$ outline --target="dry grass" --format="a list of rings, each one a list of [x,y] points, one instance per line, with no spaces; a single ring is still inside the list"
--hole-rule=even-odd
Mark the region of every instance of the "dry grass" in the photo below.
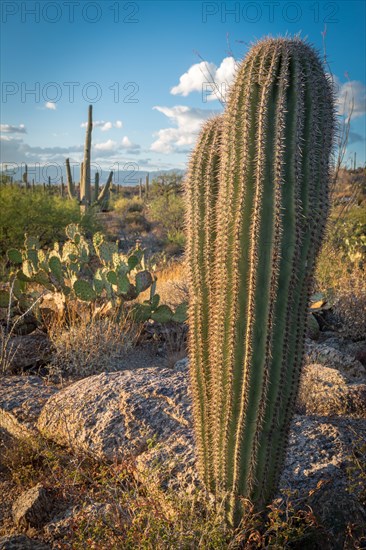
[[[120,362],[132,348],[138,336],[138,328],[127,319],[118,322],[112,318],[96,319],[90,321],[82,318],[68,326],[57,324],[50,328],[49,335],[55,349],[51,363],[49,366],[51,375],[73,375],[83,377],[104,372],[111,372],[119,370]]]
[[[326,242],[322,249],[317,268],[316,275],[316,290],[323,292],[334,303],[333,310],[336,318],[342,328],[341,330],[343,335],[354,340],[366,339],[366,274],[364,269],[356,265],[352,265],[340,257],[339,251],[335,250],[331,243]]]
[[[54,502],[50,516],[57,514],[62,517],[68,509],[73,511],[61,525],[49,524],[43,529],[33,529],[31,535],[51,544],[53,548],[81,550],[88,548],[99,550],[133,550],[139,548],[148,550],[199,549],[205,550],[285,548],[321,548],[327,537],[310,510],[295,508],[288,497],[274,502],[270,507],[266,516],[255,513],[249,502],[241,526],[235,532],[224,525],[221,509],[215,511],[213,504],[202,507],[202,495],[179,495],[173,492],[161,493],[138,482],[133,460],[110,464],[82,457],[41,439],[37,441],[30,441],[8,443],[6,450],[1,456],[1,467],[4,473],[3,489],[13,496],[3,502],[3,520],[0,526],[0,536],[17,531],[11,520],[10,504],[21,492],[41,481]]]
[[[185,266],[183,261],[176,261],[167,266],[167,267],[156,273],[157,277],[158,277],[157,290],[161,298],[161,302],[173,307],[174,307],[183,302],[188,302],[188,296],[187,275]]]

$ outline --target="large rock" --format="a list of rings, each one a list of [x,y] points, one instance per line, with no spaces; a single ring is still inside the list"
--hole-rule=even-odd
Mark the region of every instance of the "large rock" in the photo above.
[[[80,380],[51,397],[43,408],[37,423],[38,428],[45,437],[104,459],[111,460],[132,455],[136,456],[147,450],[149,446],[157,442],[164,442],[171,436],[177,438],[191,431],[191,404],[187,387],[187,369],[178,367],[174,369],[160,369],[152,368],[114,373],[105,373]]]
[[[307,339],[306,344],[306,348],[307,364],[318,363],[331,368],[339,370],[349,381],[366,381],[366,369],[362,363],[354,356],[350,355],[347,347],[342,345],[338,338],[333,338],[320,343],[311,341],[310,339]]]
[[[18,374],[32,369],[33,371],[48,363],[51,357],[52,351],[52,345],[47,335],[38,330],[30,334],[19,336],[15,336],[10,339],[7,346],[7,351],[10,357],[8,369],[9,369],[9,373]]]
[[[0,378],[0,428],[4,428],[8,432],[15,437],[20,438],[37,436],[38,432],[36,425],[39,415],[45,403],[54,393],[58,391],[56,387],[46,385],[40,377],[36,376],[8,376]]]
[[[51,507],[51,501],[46,490],[40,482],[37,485],[21,494],[13,504],[12,508],[12,512],[14,523],[19,527],[25,528],[32,527],[41,527],[49,518]]]
[[[348,383],[346,377],[338,370],[314,363],[314,364],[307,365],[303,368],[297,406],[298,412],[308,415],[310,414],[327,415],[346,415],[350,414],[356,417],[366,418],[366,385],[362,384]]]
[[[178,363],[174,369],[149,369],[97,375],[80,381],[52,396],[43,409],[38,421],[38,427],[45,436],[59,443],[111,460],[131,455],[135,456],[140,477],[162,489],[183,489],[191,493],[199,484],[197,479],[191,409],[191,397],[188,382],[188,363],[184,360]],[[322,376],[323,367],[315,365],[313,370],[312,379],[314,395],[302,403],[302,412],[312,416],[296,415],[292,423],[283,484],[293,488],[301,489],[301,493],[314,489],[323,475],[344,476],[343,470],[348,459],[353,426],[358,431],[366,430],[366,420],[333,415],[344,412],[343,401],[348,395],[348,388],[344,378],[335,370],[325,369]],[[329,407],[326,403],[326,389],[333,391]],[[304,376],[309,376],[307,368]],[[314,398],[318,390],[319,396]]]

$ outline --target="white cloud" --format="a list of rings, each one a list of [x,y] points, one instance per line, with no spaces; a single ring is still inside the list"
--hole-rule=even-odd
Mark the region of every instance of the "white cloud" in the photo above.
[[[110,130],[112,128],[112,124],[111,122],[107,122],[102,126],[101,127],[101,131],[105,132],[106,131]]]
[[[116,142],[110,139],[103,143],[98,143],[94,146],[96,150],[101,151],[112,151],[116,150],[118,146]]]
[[[349,114],[353,104],[352,118],[356,118],[362,116],[366,113],[366,85],[359,81],[348,81],[342,84],[336,76],[335,81],[337,96],[337,100],[338,114],[347,116]]]
[[[57,108],[55,103],[53,102],[46,102],[45,104],[45,108],[51,110],[56,110],[56,108]]]
[[[103,121],[93,121],[93,128],[99,128],[104,132],[109,130],[113,127],[119,129],[123,127],[122,121],[118,120],[117,120],[113,123],[110,121],[106,121],[108,122],[101,120]],[[86,128],[87,126],[87,122],[83,122],[80,127]]]
[[[154,109],[167,116],[176,127],[163,129],[160,130],[154,135],[158,138],[151,144],[150,150],[168,154],[174,152],[186,152],[194,143],[203,121],[217,112],[183,106],[165,107],[155,106]]]
[[[2,124],[1,123],[0,128],[1,133],[28,133],[24,124],[21,124],[18,126],[6,124]]]
[[[207,100],[224,99],[228,88],[234,77],[236,64],[233,57],[230,56],[223,59],[219,67],[212,63],[204,61],[192,65],[187,72],[183,74],[180,78],[179,84],[171,89],[171,94],[186,96],[195,91],[202,92],[205,96]]]
[[[132,145],[132,144],[128,137],[126,136],[124,136],[121,143],[122,147],[130,148]]]

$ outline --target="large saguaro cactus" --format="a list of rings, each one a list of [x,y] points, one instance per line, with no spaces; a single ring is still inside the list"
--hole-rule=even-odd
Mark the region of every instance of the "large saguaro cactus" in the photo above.
[[[316,257],[320,247],[328,211],[329,160],[333,143],[334,123],[334,102],[332,88],[317,54],[309,45],[297,38],[263,39],[254,46],[238,69],[222,119],[213,120],[204,127],[192,157],[186,183],[187,209],[187,261],[190,277],[190,363],[199,469],[206,488],[225,499],[228,521],[236,525],[241,516],[240,497],[250,498],[259,509],[272,498],[276,490],[286,449],[289,426],[295,403],[303,355],[308,303]]]

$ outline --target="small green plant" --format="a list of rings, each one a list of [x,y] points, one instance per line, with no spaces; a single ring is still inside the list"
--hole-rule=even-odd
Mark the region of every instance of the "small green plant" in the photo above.
[[[168,306],[159,304],[160,298],[156,291],[156,277],[145,268],[144,252],[139,245],[128,255],[121,254],[116,243],[108,242],[102,233],[95,233],[91,241],[87,239],[78,225],[72,224],[66,227],[67,240],[63,246],[56,242],[52,249],[42,250],[38,238],[26,237],[23,250],[8,249],[7,256],[13,268],[11,275],[12,293],[8,290],[2,290],[0,294],[0,307],[10,309],[24,302],[26,308],[29,300],[37,299],[41,292],[47,291],[59,294],[65,304],[72,300],[78,300],[85,303],[94,304],[100,300],[110,302],[117,315],[122,314],[124,304],[135,300],[142,293],[150,288],[150,298],[141,304],[136,303],[131,310],[135,320],[146,320],[150,318],[160,322],[173,321],[181,322],[185,320],[186,305],[182,304],[173,312]],[[36,286],[41,287],[41,291],[31,290]]]

